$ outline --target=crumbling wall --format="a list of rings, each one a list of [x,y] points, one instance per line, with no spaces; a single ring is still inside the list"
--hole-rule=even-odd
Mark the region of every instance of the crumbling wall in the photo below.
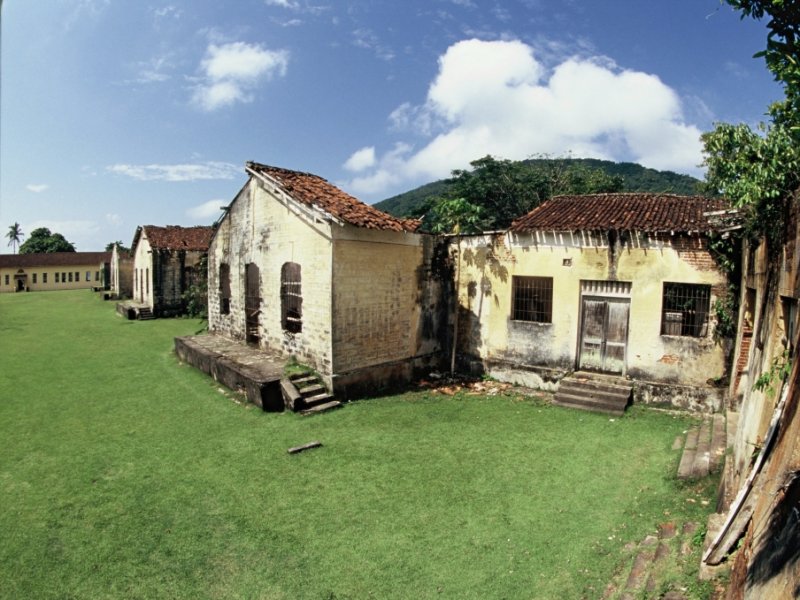
[[[722,509],[728,511],[727,504],[736,494],[750,474],[755,456],[762,450],[771,420],[783,392],[786,396],[777,436],[769,448],[765,466],[756,477],[751,496],[754,511],[734,559],[727,595],[727,599],[800,598],[800,367],[797,360],[797,347],[800,340],[798,321],[800,259],[795,251],[800,235],[797,223],[798,206],[790,205],[786,242],[780,249],[769,249],[764,240],[751,243],[744,249],[743,298],[740,313],[739,354],[746,348],[747,361],[742,376],[731,384],[733,399],[730,409],[739,409],[739,422],[732,454],[727,457],[724,479],[721,488]],[[743,343],[743,324],[752,329],[752,341],[746,347]]]
[[[436,253],[436,238],[415,233],[374,230],[346,226],[334,229],[333,264],[333,311],[332,316],[334,385],[336,389],[356,393],[356,387],[384,387],[398,381],[408,381],[418,369],[439,363],[442,344],[442,304],[446,304],[443,283],[433,263]]]
[[[246,326],[245,303],[245,269],[249,263],[257,264],[260,274],[259,291],[261,300],[258,317],[258,343],[261,348],[287,357],[294,356],[297,360],[314,368],[330,381],[332,371],[331,352],[331,288],[332,258],[331,225],[319,217],[304,211],[266,189],[252,177],[232,202],[211,243],[208,264],[209,286],[209,330],[235,339],[244,341]],[[302,298],[302,325],[299,331],[294,332],[284,329],[281,308],[281,269],[287,261],[300,265]],[[230,274],[230,298],[227,314],[222,309],[219,274],[222,263],[228,265]]]
[[[724,378],[726,365],[724,348],[714,339],[715,317],[711,309],[708,327],[704,335],[697,337],[660,334],[664,282],[708,285],[711,291],[710,306],[725,293],[727,281],[708,250],[705,238],[697,236],[669,235],[650,236],[628,232],[537,232],[518,235],[470,236],[461,241],[459,300],[459,351],[471,365],[479,363],[493,376],[521,383],[540,382],[549,389],[557,371],[564,375],[579,365],[583,282],[617,281],[629,284],[629,323],[624,374],[638,380],[672,384],[665,400],[676,399],[680,405],[719,406],[718,400],[699,403],[675,393],[682,386],[707,387],[708,381]],[[516,321],[512,316],[513,280],[515,276],[552,277],[552,316],[549,322]],[[654,391],[648,390],[647,398],[652,399]]]

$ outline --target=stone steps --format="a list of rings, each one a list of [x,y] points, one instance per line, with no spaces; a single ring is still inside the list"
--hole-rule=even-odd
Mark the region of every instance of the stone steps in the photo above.
[[[726,417],[721,414],[714,414],[704,418],[700,424],[692,427],[688,430],[677,474],[679,479],[695,479],[705,477],[719,468],[723,461],[725,455],[727,434]]]
[[[648,535],[638,544],[632,543],[625,547],[626,556],[615,576],[607,586],[603,595],[603,600],[633,600],[641,598],[658,598],[674,600],[684,600],[688,599],[687,590],[678,588],[671,582],[676,570],[684,570],[688,561],[692,560],[693,538],[699,524],[689,521],[681,526],[672,522],[660,524],[656,533]],[[672,587],[676,589],[665,589]]]
[[[560,380],[558,389],[553,399],[554,405],[621,416],[624,412],[631,399],[633,384],[623,378],[582,372],[577,372]]]
[[[153,320],[154,316],[150,308],[148,307],[142,307],[138,309],[138,320]]]
[[[295,412],[303,414],[314,414],[340,407],[342,403],[334,399],[318,376],[309,370],[301,372],[294,373],[281,381],[282,388],[286,407]]]

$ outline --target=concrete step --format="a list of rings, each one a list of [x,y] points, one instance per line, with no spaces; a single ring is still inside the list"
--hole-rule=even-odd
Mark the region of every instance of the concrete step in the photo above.
[[[722,466],[727,444],[727,426],[725,414],[714,414],[704,418],[702,422],[690,428],[686,435],[686,439],[678,469],[677,475],[679,479],[704,478]]]
[[[692,540],[698,524],[691,522],[681,525],[671,522],[659,524],[657,532],[646,536],[640,543],[628,543],[623,550],[623,559],[622,566],[608,584],[602,597],[605,600],[632,600],[640,598],[669,598],[673,600],[686,600],[685,590],[677,589],[664,589],[673,587],[674,571],[684,567],[687,557],[693,552]]]
[[[623,379],[607,376],[590,374],[579,372],[561,380],[553,401],[554,405],[618,415],[622,415],[630,400],[632,393],[632,384]]]
[[[308,398],[319,394],[327,391],[326,387],[318,383],[314,383],[310,385],[301,386],[294,382],[300,393],[304,398]]]
[[[307,385],[318,382],[318,378],[313,375],[308,375],[296,374],[290,377],[290,379],[294,385],[296,385],[298,388]]]
[[[294,373],[282,380],[283,397],[286,407],[295,412],[303,414],[311,414],[338,407],[342,404],[335,400],[315,373],[307,371]],[[320,405],[326,408],[319,409]]]
[[[299,411],[301,415],[309,415],[316,414],[337,408],[341,407],[342,403],[336,400],[332,400],[332,401],[321,404],[316,405],[310,408]]]
[[[554,404],[560,406],[568,406],[580,408],[587,410],[595,409],[600,412],[611,412],[617,414],[622,414],[628,401],[616,401],[573,394],[563,394],[559,393],[553,400]]]

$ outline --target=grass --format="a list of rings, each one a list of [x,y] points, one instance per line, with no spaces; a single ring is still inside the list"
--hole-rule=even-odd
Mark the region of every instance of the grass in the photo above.
[[[197,332],[200,322],[186,319],[133,322],[116,317],[113,306],[83,291],[0,295],[0,598],[598,598],[618,564],[624,543],[642,538],[664,520],[700,519],[710,509],[695,500],[712,497],[713,489],[679,485],[674,478],[678,457],[671,443],[690,424],[686,418],[635,408],[619,419],[561,409],[516,394],[488,397],[417,392],[349,404],[342,410],[313,417],[265,413],[241,403],[203,374],[176,361],[172,337]],[[316,439],[324,447],[290,456],[287,448]]]

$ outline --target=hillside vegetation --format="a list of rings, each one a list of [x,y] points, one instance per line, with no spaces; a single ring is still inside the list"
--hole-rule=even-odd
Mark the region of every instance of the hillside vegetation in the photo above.
[[[701,181],[691,176],[678,174],[670,171],[659,171],[628,162],[619,163],[596,159],[554,159],[538,158],[519,162],[540,166],[546,166],[557,162],[569,165],[579,165],[589,169],[598,169],[613,177],[621,177],[623,181],[623,192],[648,192],[671,193],[682,195],[693,195],[701,193]],[[379,202],[375,204],[376,208],[398,217],[415,216],[430,197],[445,197],[452,184],[453,179],[444,179],[429,183]]]

